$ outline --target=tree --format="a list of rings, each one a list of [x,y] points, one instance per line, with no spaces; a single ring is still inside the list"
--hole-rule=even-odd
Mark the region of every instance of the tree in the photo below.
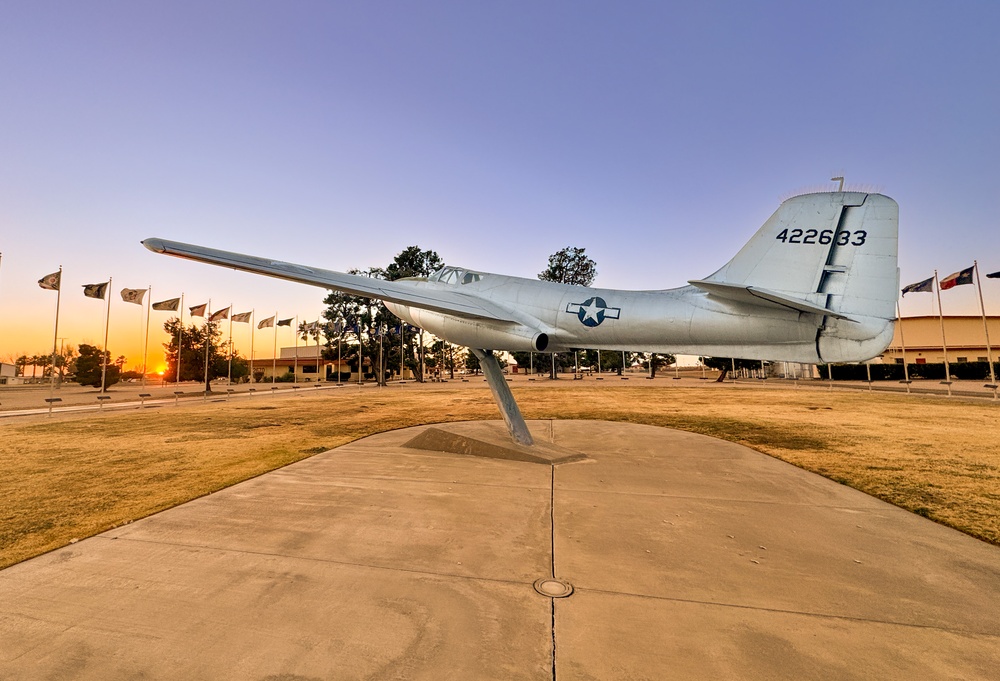
[[[566,247],[549,257],[548,266],[544,271],[538,274],[538,278],[545,281],[584,286],[590,286],[596,278],[597,273],[595,261],[585,255],[585,248],[573,247]]]
[[[162,344],[166,352],[168,367],[166,379],[177,381],[178,356],[180,360],[180,381],[200,381],[205,379],[206,344],[208,344],[208,375],[206,383],[206,392],[211,390],[210,383],[212,379],[227,375],[228,369],[228,357],[218,352],[219,341],[222,335],[218,322],[210,322],[200,325],[192,325],[184,327],[180,347],[178,347],[178,335],[181,325],[179,318],[173,317],[164,322],[164,330],[169,334],[170,342]],[[227,361],[220,369],[216,361],[220,357],[224,357]]]
[[[88,344],[80,344],[79,349],[79,355],[76,360],[76,370],[74,380],[81,385],[95,387],[102,387],[102,364],[106,366],[105,389],[118,382],[120,378],[120,371],[119,367],[110,362],[110,352],[101,350]]]
[[[327,321],[319,327],[327,340],[324,358],[335,359],[338,340],[349,344],[341,348],[343,358],[354,369],[362,372],[366,363],[374,373],[379,367],[380,336],[383,341],[380,348],[383,354],[381,366],[388,371],[400,364],[400,334],[402,334],[402,359],[405,366],[416,372],[418,381],[424,379],[420,372],[418,330],[402,322],[379,301],[335,291],[327,295],[323,302],[327,307],[322,316]],[[444,264],[436,252],[412,246],[401,251],[386,268],[371,268],[364,272],[356,269],[349,270],[350,274],[365,275],[379,279],[393,280],[409,277],[426,276]]]
[[[566,247],[550,256],[547,269],[538,274],[538,278],[544,281],[583,286],[588,286],[592,284],[597,275],[596,262],[585,255],[585,248],[573,247]],[[559,359],[555,353],[550,353],[548,362],[542,362],[543,366],[547,365],[551,378],[557,378]],[[515,357],[520,364],[520,357]]]
[[[442,267],[444,263],[436,252],[428,250],[421,250],[419,246],[414,245],[407,248],[395,256],[394,261],[385,268],[385,274],[384,278],[391,281],[411,277],[425,277],[434,271]]]
[[[760,367],[760,360],[752,360],[712,357],[701,357],[699,358],[706,367],[722,371],[716,382],[723,382],[734,365],[738,369],[742,368],[755,369]]]
[[[642,361],[641,366],[648,371],[650,370],[650,358],[653,358],[653,365],[651,375],[655,377],[657,370],[674,364],[676,360],[675,356],[671,354],[649,353]]]

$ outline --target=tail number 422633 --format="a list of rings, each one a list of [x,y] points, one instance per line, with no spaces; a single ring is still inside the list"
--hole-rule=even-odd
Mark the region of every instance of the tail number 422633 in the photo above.
[[[788,244],[830,244],[835,241],[838,246],[860,246],[865,243],[867,236],[867,231],[863,230],[849,231],[844,230],[838,231],[831,230],[797,229],[785,229],[776,235],[776,239]]]

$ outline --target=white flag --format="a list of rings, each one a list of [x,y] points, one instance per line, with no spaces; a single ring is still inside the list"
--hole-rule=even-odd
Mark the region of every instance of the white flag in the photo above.
[[[48,290],[59,290],[61,281],[61,271],[46,275],[38,281],[38,285],[42,288]]]
[[[148,289],[132,289],[124,288],[121,292],[122,300],[125,302],[141,305],[143,301],[144,296]]]

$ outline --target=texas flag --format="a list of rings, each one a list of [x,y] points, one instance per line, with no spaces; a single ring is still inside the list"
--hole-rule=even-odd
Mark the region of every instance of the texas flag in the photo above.
[[[941,290],[947,290],[958,285],[972,284],[973,280],[974,266],[949,275],[941,280],[939,286]]]

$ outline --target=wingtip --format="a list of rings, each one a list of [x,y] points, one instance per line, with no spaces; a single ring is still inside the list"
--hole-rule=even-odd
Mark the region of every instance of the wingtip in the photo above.
[[[167,250],[162,239],[156,238],[148,238],[141,241],[141,244],[151,251],[157,253],[163,253]]]

